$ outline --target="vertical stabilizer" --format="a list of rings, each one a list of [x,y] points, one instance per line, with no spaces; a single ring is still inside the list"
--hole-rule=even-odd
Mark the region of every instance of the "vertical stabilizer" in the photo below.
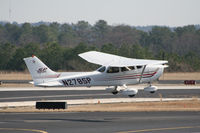
[[[35,85],[42,83],[43,83],[54,78],[57,78],[61,75],[53,71],[49,68],[39,59],[35,56],[33,55],[32,57],[24,58],[24,60],[26,64],[31,75],[34,82],[34,86]]]

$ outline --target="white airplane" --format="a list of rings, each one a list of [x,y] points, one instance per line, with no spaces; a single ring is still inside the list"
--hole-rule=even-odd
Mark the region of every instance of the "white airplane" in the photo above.
[[[132,97],[136,95],[138,91],[137,89],[127,87],[127,85],[131,85],[143,83],[147,83],[150,85],[143,90],[153,93],[157,90],[157,86],[152,86],[151,83],[159,78],[163,73],[165,67],[167,67],[166,63],[169,61],[159,60],[155,60],[133,59],[119,56],[100,52],[94,51],[90,51],[83,53],[79,54],[80,57],[91,63],[101,65],[101,67],[94,71],[90,72],[54,72],[49,68],[39,59],[35,56],[24,58],[24,60],[32,77],[33,81],[32,83],[36,86],[47,87],[78,87],[83,86],[87,87],[96,86],[108,86],[106,90],[114,94],[120,92],[125,95]]]

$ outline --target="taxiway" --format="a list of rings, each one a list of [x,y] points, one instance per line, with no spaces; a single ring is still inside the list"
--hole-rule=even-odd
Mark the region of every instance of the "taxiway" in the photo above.
[[[20,131],[20,133],[24,133],[28,131],[35,133],[67,133],[65,132],[74,133],[119,133],[139,133],[137,132],[144,133],[150,132],[157,133],[164,133],[162,132],[169,133],[198,133],[200,130],[200,112],[89,112],[65,113],[67,112],[62,113],[60,112],[58,113],[0,113],[0,132],[14,133],[15,132]]]
[[[104,87],[78,88],[41,88],[33,87],[31,88],[0,88],[0,102],[13,102],[28,101],[49,100],[66,100],[87,99],[99,99],[118,98],[127,98],[128,96],[120,94],[114,95],[109,92],[106,91]],[[161,98],[159,97],[166,98],[191,98],[195,97],[199,98],[200,96],[200,86],[160,86],[158,90],[153,94],[144,91],[143,88],[145,86],[136,86],[139,90],[137,95],[132,98]]]

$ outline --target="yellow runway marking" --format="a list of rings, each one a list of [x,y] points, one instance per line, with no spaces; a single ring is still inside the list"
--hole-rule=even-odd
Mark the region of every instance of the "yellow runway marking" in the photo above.
[[[130,131],[126,131],[116,132],[119,133],[135,133],[144,132],[157,131],[171,130],[185,129],[196,128],[200,128],[200,126],[188,126],[184,127],[176,127],[164,128],[160,128],[148,129],[136,130]]]
[[[48,132],[40,130],[32,129],[27,129],[13,128],[0,128],[0,130],[4,130],[17,131],[27,131],[31,132],[44,133],[48,133]]]

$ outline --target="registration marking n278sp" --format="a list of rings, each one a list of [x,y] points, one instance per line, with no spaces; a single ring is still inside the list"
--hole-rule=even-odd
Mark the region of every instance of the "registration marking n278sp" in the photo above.
[[[91,80],[91,78],[90,77],[86,77],[84,78],[76,78],[72,79],[62,80],[62,83],[66,86],[70,86],[81,85],[85,85],[90,84]]]

